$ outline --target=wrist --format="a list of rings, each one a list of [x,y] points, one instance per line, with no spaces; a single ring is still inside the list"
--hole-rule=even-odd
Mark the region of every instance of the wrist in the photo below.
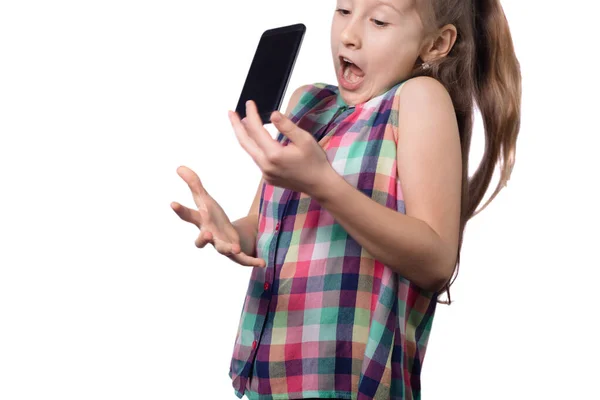
[[[343,181],[343,177],[341,177],[331,166],[324,171],[324,172],[320,174],[320,178],[312,191],[309,195],[314,199],[320,203],[326,201],[331,194],[335,192],[339,186],[340,182]]]
[[[238,234],[240,242],[241,251],[250,256],[255,256],[255,247],[257,235],[258,221],[258,215],[252,214],[232,222],[232,225]]]

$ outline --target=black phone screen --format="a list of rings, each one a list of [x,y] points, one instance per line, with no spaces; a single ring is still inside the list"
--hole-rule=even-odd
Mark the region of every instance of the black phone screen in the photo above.
[[[253,100],[256,104],[263,124],[269,123],[271,113],[279,108],[287,87],[306,29],[303,23],[289,26],[267,30],[262,34],[236,108],[236,112],[242,118],[246,117],[245,106],[246,100]]]

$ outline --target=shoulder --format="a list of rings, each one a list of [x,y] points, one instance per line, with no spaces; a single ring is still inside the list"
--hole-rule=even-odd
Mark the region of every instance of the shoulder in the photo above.
[[[395,114],[395,120],[393,126],[395,129],[394,135],[396,140],[398,140],[398,134],[407,129],[402,129],[416,124],[441,125],[439,124],[452,125],[456,124],[456,115],[451,97],[444,85],[435,79],[430,77],[420,76],[421,77],[412,78],[404,82],[398,86],[395,92],[392,106]]]
[[[324,99],[333,96],[337,94],[337,87],[329,84],[318,82],[319,83],[306,84],[299,87],[294,90],[290,98],[286,112],[288,116],[295,114],[303,107],[311,108],[319,103]]]
[[[462,167],[461,160],[461,145],[457,118],[451,98],[445,87],[435,79],[428,77],[417,77],[404,82],[398,101],[399,105],[397,117],[396,136],[398,174],[408,186],[415,186],[415,182],[427,179],[441,185],[441,180],[433,176],[443,169],[446,174],[451,174],[459,176]]]
[[[301,86],[294,90],[290,98],[286,112],[286,115],[290,116],[290,114],[295,108],[303,94],[309,91],[312,85],[308,84]]]
[[[306,92],[310,91],[311,89],[314,85],[310,84],[305,84],[295,89],[291,96],[291,99],[298,99]]]
[[[436,108],[440,106],[445,108],[450,107],[453,109],[452,101],[449,93],[442,83],[432,77],[421,76],[420,77],[412,78],[399,85],[396,91],[395,95],[398,99],[398,104],[400,108],[407,107],[415,108],[416,106],[425,107],[429,109]]]

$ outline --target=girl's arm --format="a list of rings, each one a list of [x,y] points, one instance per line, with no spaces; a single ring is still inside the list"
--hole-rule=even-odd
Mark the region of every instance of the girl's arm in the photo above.
[[[333,169],[327,170],[320,185],[311,196],[320,203],[347,232],[354,239],[372,256],[421,288],[431,291],[439,291],[451,277],[455,267],[458,245],[462,165],[460,142],[455,113],[449,94],[440,83],[431,78],[419,77],[405,83],[399,102],[397,164],[406,210],[406,215],[376,202],[349,184]]]

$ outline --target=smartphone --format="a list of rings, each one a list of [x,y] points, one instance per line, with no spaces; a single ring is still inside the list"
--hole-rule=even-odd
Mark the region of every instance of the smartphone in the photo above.
[[[306,29],[305,25],[300,23],[288,26],[275,28],[264,31],[260,39],[236,108],[237,112],[241,119],[246,116],[245,102],[252,99],[256,104],[263,124],[270,123],[270,116],[273,111],[279,110],[283,98],[301,46]]]

